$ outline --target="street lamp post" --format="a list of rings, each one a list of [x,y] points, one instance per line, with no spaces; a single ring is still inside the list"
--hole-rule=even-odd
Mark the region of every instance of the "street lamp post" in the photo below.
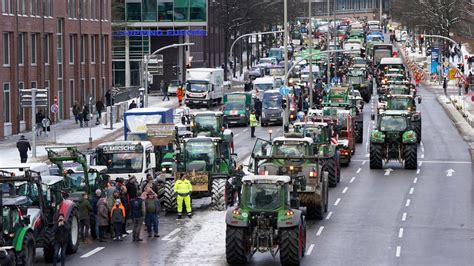
[[[309,60],[310,83],[309,93],[310,101],[310,105],[312,108],[313,104],[313,94],[314,82],[312,68],[312,57],[310,57]],[[312,8],[311,4],[312,0],[310,0],[308,1],[309,5],[309,20],[308,35],[310,39],[310,51],[313,51],[313,45],[312,26]]]
[[[285,76],[287,76],[289,72],[288,71],[288,19],[288,1],[284,0],[284,26],[283,24],[284,30],[284,64]],[[287,94],[286,96],[286,101],[285,116],[283,120],[284,129],[289,123],[289,119],[287,114],[289,113],[289,98]],[[284,81],[285,87],[289,86],[288,85],[288,81],[286,78]]]
[[[144,81],[144,87],[145,91],[144,96],[144,107],[148,107],[148,68],[149,60],[158,53],[166,49],[171,48],[179,47],[184,46],[191,46],[195,44],[193,43],[183,43],[181,44],[174,44],[166,46],[163,47],[158,49],[151,54],[146,56],[145,58],[145,62]]]
[[[328,50],[329,50],[330,38],[330,0],[327,0],[327,28],[328,26],[327,33],[327,43],[326,45]],[[330,54],[328,54],[327,59],[327,84],[330,84]]]

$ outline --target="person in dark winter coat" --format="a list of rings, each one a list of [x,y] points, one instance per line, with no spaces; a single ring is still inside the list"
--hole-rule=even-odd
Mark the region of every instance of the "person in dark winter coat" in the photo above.
[[[260,121],[260,119],[262,112],[262,101],[258,98],[255,99],[254,107],[257,120],[258,121]]]
[[[105,232],[106,232],[109,225],[109,211],[107,207],[106,200],[105,198],[100,198],[97,203],[97,211],[99,230],[99,241],[101,242],[105,242]]]
[[[31,146],[29,142],[25,137],[26,136],[22,135],[21,134],[20,139],[16,144],[18,150],[20,155],[20,159],[21,163],[25,163],[27,162],[28,154],[27,155],[28,150],[31,150]]]
[[[121,199],[117,199],[114,204],[114,205],[111,210],[111,216],[110,220],[113,226],[114,230],[114,240],[117,241],[122,241],[122,227],[125,221],[125,209],[120,200]]]
[[[80,225],[80,236],[82,241],[86,241],[88,238],[89,231],[90,225],[90,217],[93,211],[86,192],[84,192],[78,204],[79,219]]]
[[[133,199],[137,197],[138,195],[138,184],[134,175],[132,175],[129,179],[126,184],[127,194],[128,192],[128,197],[129,199]]]
[[[98,117],[97,116],[96,124],[99,124],[100,123],[100,119],[102,118],[101,114],[104,110],[104,105],[101,100],[98,100],[96,103],[96,109]]]
[[[75,102],[72,109],[73,114],[75,119],[75,123],[78,124],[79,118],[81,116],[79,116],[81,112],[81,109],[78,103],[76,102]]]
[[[93,215],[90,216],[91,231],[91,235],[93,239],[97,239],[99,232],[98,213],[98,208],[97,204],[100,198],[101,198],[102,192],[99,188],[95,191],[95,195],[92,198],[90,202],[90,203],[92,207],[92,211]]]
[[[133,221],[133,241],[141,241],[144,240],[140,238],[140,233],[142,225],[144,221],[145,205],[143,199],[140,197],[135,197],[135,198],[131,200],[131,217]]]
[[[126,185],[124,184],[125,180],[123,178],[119,178],[117,181],[117,182],[116,186],[119,191],[120,199],[125,211],[125,220],[123,224],[122,223],[123,227],[122,233],[124,234],[128,234],[126,230],[127,220],[128,215],[129,217],[129,211],[130,207],[128,197]]]
[[[65,220],[63,214],[59,214],[57,223],[55,226],[55,235],[54,250],[53,265],[57,265],[56,264],[59,259],[61,260],[61,265],[64,266],[65,264],[65,254],[69,238],[68,229],[69,228],[66,228]],[[60,258],[58,258],[58,255],[60,255]]]
[[[129,107],[129,111],[131,109],[137,108],[137,103],[136,105],[135,100],[132,100],[132,103],[130,103]]]
[[[35,132],[37,136],[41,135],[42,127],[42,122],[45,117],[42,110],[41,109],[36,113],[35,118],[36,127],[35,130],[37,132]]]
[[[151,188],[147,186],[142,196],[144,199],[146,196],[145,203],[145,223],[147,227],[148,237],[152,237],[154,232],[154,237],[159,237],[159,229],[158,231],[159,221],[158,216],[161,209],[160,201],[157,197],[157,194],[153,192]]]
[[[84,121],[84,125],[87,127],[88,125],[88,121],[89,123],[90,117],[89,118],[90,111],[88,105],[84,105],[83,108],[82,112],[82,116]]]

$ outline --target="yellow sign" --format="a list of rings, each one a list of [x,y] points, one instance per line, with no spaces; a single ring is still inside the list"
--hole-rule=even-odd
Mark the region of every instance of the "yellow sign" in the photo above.
[[[454,80],[456,75],[457,70],[454,68],[450,68],[448,72],[448,79],[450,80]]]

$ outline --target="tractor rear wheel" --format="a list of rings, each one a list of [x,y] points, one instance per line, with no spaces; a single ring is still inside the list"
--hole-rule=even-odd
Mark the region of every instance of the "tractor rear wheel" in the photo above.
[[[247,242],[248,240],[247,233],[247,228],[232,227],[228,225],[226,229],[226,259],[228,264],[233,265],[243,265],[248,263],[250,256],[249,246]]]
[[[336,150],[335,157],[335,165],[337,172],[337,180],[338,184],[340,182],[341,172],[340,156],[339,151]]]
[[[211,195],[211,204],[213,209],[218,211],[222,211],[225,209],[226,205],[226,199],[225,201],[226,193],[226,179],[221,178],[217,178],[212,180]]]
[[[295,227],[289,228],[280,229],[281,233],[279,246],[280,250],[280,261],[282,265],[299,265],[302,257],[303,257],[303,243],[304,238],[303,231],[301,223],[300,225]]]
[[[49,263],[52,263],[54,258],[54,246],[55,236],[55,232],[53,227],[47,227],[44,234],[43,247],[44,260]]]
[[[421,120],[414,122],[414,130],[416,134],[417,142],[418,143],[422,142],[421,141],[422,135],[422,124]]]
[[[35,249],[36,251],[34,236],[32,232],[27,232],[24,237],[22,243],[22,250],[17,253],[17,265],[21,265],[30,266],[35,264]]]
[[[417,169],[417,144],[409,144],[404,146],[403,155],[404,153],[404,158],[405,164],[404,162],[405,169]]]
[[[163,205],[165,209],[166,213],[172,213],[177,211],[177,202],[176,193],[174,190],[174,180],[166,180],[164,186],[164,192],[162,197]]]
[[[67,222],[68,224],[67,228],[69,228],[69,238],[66,250],[66,254],[72,254],[76,253],[79,247],[79,220],[78,209],[74,208],[70,214]]]
[[[370,169],[382,169],[383,165],[383,146],[380,144],[375,144],[371,143],[370,146]]]
[[[324,166],[323,171],[327,171],[328,172],[328,176],[329,186],[332,187],[337,187],[338,180],[337,173],[336,165],[336,161],[334,157],[332,157],[325,160],[324,161]]]
[[[363,123],[356,123],[355,128],[356,126],[355,131],[355,142],[358,143],[362,143],[363,141]]]

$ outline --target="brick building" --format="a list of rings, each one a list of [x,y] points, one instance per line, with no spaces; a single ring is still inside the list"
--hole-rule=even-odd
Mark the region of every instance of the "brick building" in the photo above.
[[[102,99],[107,88],[111,87],[112,78],[111,57],[111,0],[2,0],[0,19],[0,101],[1,105],[0,126],[0,138],[26,130],[31,128],[31,108],[21,108],[19,90],[34,88],[47,89],[49,94],[49,107],[56,101],[60,107],[55,119],[63,119],[71,117],[71,108],[75,101],[84,105],[91,96],[94,103],[98,99]],[[53,119],[53,114],[48,111],[46,113]]]

